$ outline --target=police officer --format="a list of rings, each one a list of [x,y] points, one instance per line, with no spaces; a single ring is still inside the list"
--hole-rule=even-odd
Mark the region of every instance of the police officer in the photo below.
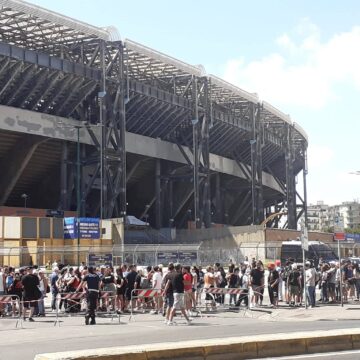
[[[96,325],[95,318],[95,311],[97,306],[97,302],[99,295],[100,278],[96,273],[94,268],[90,266],[88,269],[88,273],[82,280],[76,291],[78,292],[84,285],[86,289],[87,299],[87,311],[85,315],[85,324],[89,326],[89,320],[91,319],[90,325]]]

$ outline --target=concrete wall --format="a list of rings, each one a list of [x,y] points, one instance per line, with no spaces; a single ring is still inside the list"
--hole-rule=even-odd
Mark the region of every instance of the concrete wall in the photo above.
[[[229,227],[193,230],[185,230],[179,231],[181,235],[190,237],[195,240],[194,242],[201,242],[200,251],[205,262],[209,263],[213,263],[215,259],[219,259],[221,263],[226,263],[230,261],[236,262],[243,261],[246,255],[249,259],[253,257],[264,259],[265,257],[265,240],[263,228],[262,226],[240,226],[238,227]],[[180,243],[178,240],[179,238],[177,233],[176,241]]]
[[[231,248],[236,247],[242,242],[253,242],[251,241],[259,242],[264,241],[262,236],[258,235],[263,232],[263,226],[245,226],[229,227],[225,226],[220,228],[197,229],[181,230],[181,229],[176,231],[176,243],[180,244],[183,243],[193,243],[199,243],[203,242],[209,244],[212,242],[223,247]]]
[[[291,240],[295,240],[301,236],[300,231],[283,229],[271,229],[267,228],[265,231],[265,238],[266,242],[279,242]],[[308,235],[310,241],[320,241],[326,243],[333,243],[333,233],[309,232]]]
[[[16,207],[0,206],[0,216],[12,216],[33,217],[46,217],[46,209],[26,208],[20,207]],[[76,211],[65,211],[64,213],[65,217],[75,217],[76,215]]]

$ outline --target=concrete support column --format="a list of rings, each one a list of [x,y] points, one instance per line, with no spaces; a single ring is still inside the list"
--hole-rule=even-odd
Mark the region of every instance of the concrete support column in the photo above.
[[[156,196],[155,205],[155,224],[157,229],[159,229],[162,227],[161,206],[161,161],[160,159],[156,159],[155,176],[155,198]]]
[[[288,125],[286,136],[287,145],[285,155],[286,179],[286,194],[287,208],[288,216],[287,214],[288,224],[288,228],[291,229],[297,229],[296,197],[296,189],[294,168],[293,164],[294,160],[294,151],[292,141],[292,128]]]
[[[216,214],[216,220],[214,220],[218,223],[223,223],[224,219],[223,218],[222,204],[221,193],[221,180],[220,173],[216,173],[215,178],[215,194]]]
[[[68,145],[66,141],[65,140],[62,144],[62,151],[61,172],[61,183],[60,204],[60,209],[63,210],[68,210],[68,198],[67,194],[69,190],[68,189],[68,163],[67,165],[68,159]]]

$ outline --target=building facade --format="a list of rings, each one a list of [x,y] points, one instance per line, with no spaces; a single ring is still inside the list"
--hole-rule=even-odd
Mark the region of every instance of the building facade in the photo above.
[[[311,204],[309,205],[307,210],[308,220],[308,230],[311,231],[318,231],[322,232],[326,231],[329,227],[329,206],[325,204],[324,203],[323,201],[319,201],[315,204]]]
[[[308,228],[310,231],[331,232],[346,229],[350,229],[354,230],[360,228],[360,205],[359,201],[355,200],[350,202],[344,202],[338,205],[330,206],[319,200],[316,204],[310,204],[307,211],[308,215]]]

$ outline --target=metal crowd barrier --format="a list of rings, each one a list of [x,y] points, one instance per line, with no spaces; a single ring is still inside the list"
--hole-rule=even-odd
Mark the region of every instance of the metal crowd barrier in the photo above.
[[[78,305],[82,306],[81,305],[81,300],[86,297],[86,293],[84,292],[73,292],[69,293],[58,293],[56,296],[56,318],[54,324],[55,327],[56,325],[60,326],[59,316],[60,304],[61,301],[66,301],[67,305],[66,310],[69,308],[70,309]],[[69,307],[69,302],[70,304],[73,303]]]
[[[271,315],[272,312],[273,311],[259,308],[251,308],[251,297],[256,294],[249,286],[247,293],[243,293],[245,289],[239,288],[202,288],[202,294],[209,294],[212,298],[211,303],[211,307],[213,311],[222,310],[237,310],[245,316],[249,316],[253,317],[254,313],[258,312],[263,314],[267,314]],[[225,298],[223,305],[215,300],[217,300],[216,295],[239,295],[239,296],[243,295],[242,300],[246,297],[247,299],[247,306],[243,307],[239,306],[235,306],[236,300],[234,305],[230,305],[230,303],[226,303]],[[205,306],[208,310],[209,306],[210,305],[206,302],[210,300],[205,300]],[[262,295],[259,291],[257,294]]]
[[[134,312],[133,305],[133,301],[135,301],[139,299],[153,299],[157,298],[161,296],[161,290],[157,290],[152,288],[150,289],[135,289],[131,291],[130,316],[129,321],[132,320]],[[145,307],[144,310],[145,312]]]
[[[17,320],[15,325],[16,329],[19,325],[20,328],[23,328],[23,326],[21,314],[21,302],[19,296],[15,295],[9,295],[0,295],[0,303],[3,304],[11,304],[13,307],[15,302],[18,306],[18,315]]]
[[[116,307],[116,292],[108,291],[100,291],[100,295],[99,300],[104,300],[108,299],[109,300],[114,299],[114,303],[112,311],[108,311],[110,310],[108,308],[105,313],[100,310],[97,311],[98,315],[105,314],[111,315],[111,321],[113,321],[113,318],[116,317],[118,318],[119,325],[121,323],[120,318],[120,312],[117,312]]]
[[[212,310],[222,309],[225,310],[227,305],[229,309],[230,307],[230,303],[226,304],[224,298],[224,303],[220,304],[217,300],[217,296],[236,295],[240,295],[243,293],[243,289],[239,288],[217,288],[213,287],[215,288],[202,288],[202,294],[208,294],[211,296],[212,300],[205,300],[205,308],[208,309],[209,301],[211,302],[211,306]],[[235,308],[235,303],[234,306]]]
[[[53,326],[60,326],[59,315],[59,309],[61,300],[67,301],[67,305],[66,310],[73,308],[76,306],[80,306],[80,313],[81,311],[81,300],[88,298],[86,292],[72,292],[70,293],[58,293],[56,297],[56,318]],[[116,299],[116,294],[110,295],[114,293],[112,292],[100,291],[99,300]],[[115,305],[112,312],[106,311],[106,315],[107,314],[111,315],[111,320],[112,322],[114,317],[118,317],[119,324],[120,322],[120,314],[116,310]],[[98,314],[104,314],[104,312],[96,310]],[[71,313],[68,314],[71,316]],[[70,302],[70,307],[69,305]]]

